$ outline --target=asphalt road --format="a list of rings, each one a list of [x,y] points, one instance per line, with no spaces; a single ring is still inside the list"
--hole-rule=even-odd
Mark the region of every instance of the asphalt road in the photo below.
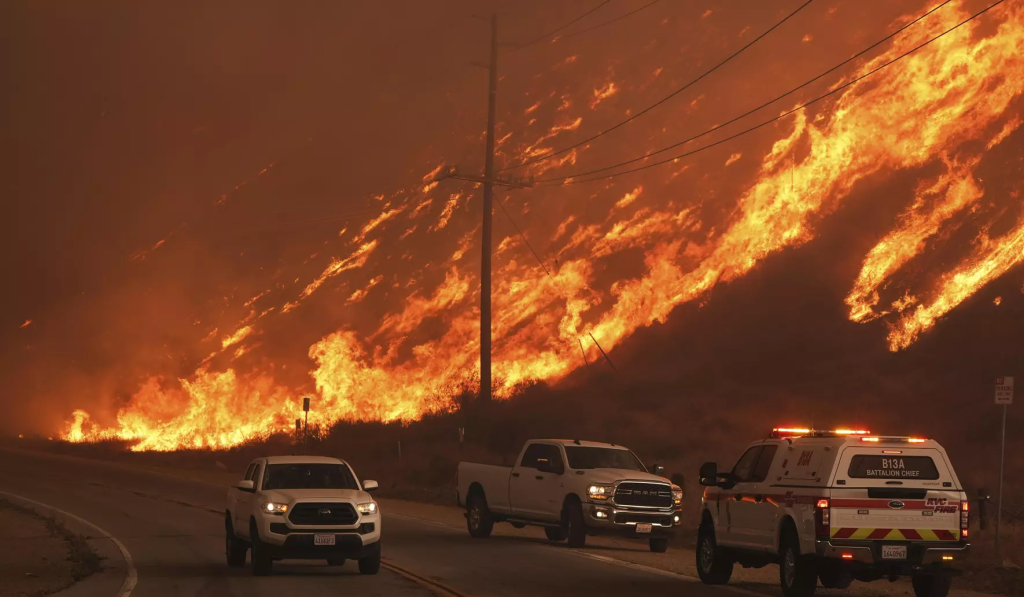
[[[720,597],[737,594],[732,590],[709,587],[667,574],[618,565],[577,554],[565,547],[501,537],[480,541],[449,527],[388,514],[384,508],[383,553],[386,562],[419,578],[419,582],[392,569],[384,569],[376,576],[360,576],[353,562],[337,569],[318,562],[278,562],[273,577],[253,578],[248,568],[230,569],[224,563],[222,514],[227,487],[102,462],[0,449],[0,490],[54,506],[97,525],[118,539],[130,553],[139,579],[132,596],[265,596],[284,597],[343,593],[402,597],[434,594],[473,597],[496,596],[610,596],[683,593],[697,597]],[[432,581],[450,589],[451,594],[427,585]]]

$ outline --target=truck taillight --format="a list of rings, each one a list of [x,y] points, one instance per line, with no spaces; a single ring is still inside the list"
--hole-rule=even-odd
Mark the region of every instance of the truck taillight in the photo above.
[[[815,529],[816,535],[820,538],[828,538],[830,534],[830,504],[828,499],[819,499],[816,504],[815,511]]]
[[[963,500],[965,501],[961,501],[961,516],[960,520],[961,534],[962,538],[966,539],[968,535],[969,521],[969,501]]]

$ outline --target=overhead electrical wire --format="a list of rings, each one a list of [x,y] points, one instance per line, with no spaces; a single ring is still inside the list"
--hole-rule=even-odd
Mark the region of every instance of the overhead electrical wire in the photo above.
[[[778,22],[748,43],[700,75],[656,102],[614,125],[574,144],[561,149],[544,154],[522,162],[504,167],[500,171],[515,169],[547,160],[582,146],[619,128],[635,120],[689,88],[732,60],[754,45],[797,14],[813,2],[813,0],[806,1]]]
[[[693,136],[635,158],[604,167],[576,174],[546,179],[544,181],[562,180],[595,174],[644,160],[707,135],[738,121],[788,96],[835,71],[896,36],[902,32],[930,15],[953,0],[945,0],[900,28],[843,61],[796,87],[741,114]]]
[[[576,178],[611,169],[646,158],[653,154],[616,165],[567,177],[559,177],[537,180],[545,186],[553,186],[567,184],[577,184],[612,178],[656,167],[709,149],[750,133],[806,108],[843,90],[848,88],[908,56],[981,16],[1007,0],[999,0],[959,23],[895,58],[809,101],[758,124],[715,142],[663,160],[635,168],[606,175],[577,180]],[[675,144],[680,145],[686,141]]]
[[[646,9],[662,0],[652,0],[652,1],[633,10],[612,19],[585,29],[571,33],[563,35],[558,38],[560,40],[572,38],[604,27],[615,23],[629,17]]]
[[[604,1],[565,24],[530,41],[512,48],[509,52],[514,52],[531,46],[541,42],[549,38],[595,12],[604,6],[610,3],[611,0],[604,0]]]

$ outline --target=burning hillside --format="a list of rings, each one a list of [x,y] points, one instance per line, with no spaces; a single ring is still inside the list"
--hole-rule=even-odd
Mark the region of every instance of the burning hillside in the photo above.
[[[791,53],[819,38],[815,23],[837,23],[845,7],[812,6],[767,36],[757,65],[730,79],[729,64],[708,81],[628,125],[619,137],[596,140],[548,159],[536,160],[609,127],[677,88],[778,21],[788,10],[740,26],[711,45],[697,71],[677,47],[681,17],[667,13],[645,21],[653,38],[625,59],[595,45],[547,44],[528,65],[503,57],[524,92],[513,96],[504,80],[499,102],[498,163],[535,162],[511,172],[551,181],[531,189],[497,194],[493,303],[495,395],[508,399],[525,383],[556,382],[687,303],[711,301],[714,286],[741,278],[775,254],[807,244],[862,184],[886,193],[885,181],[900,174],[918,180],[911,197],[891,191],[899,215],[865,255],[845,301],[851,324],[888,327],[886,351],[902,351],[922,338],[960,303],[1024,259],[1024,216],[1021,212],[1020,96],[1024,91],[1024,3],[1010,0],[984,11],[991,2],[906,3],[907,15],[879,29],[864,28],[826,54],[836,64],[934,8],[931,13],[861,60],[747,117],[673,151],[691,154],[639,172],[605,177],[672,156],[653,152],[745,112],[819,72],[792,73]],[[112,420],[94,422],[86,408],[75,411],[62,437],[72,441],[112,438],[136,441],[138,450],[233,446],[254,435],[291,430],[305,395],[314,395],[314,419],[412,420],[433,409],[446,408],[458,388],[476,384],[479,343],[479,189],[461,182],[433,180],[445,166],[465,158],[439,154],[407,186],[369,198],[366,208],[329,233],[307,267],[276,268],[205,331],[194,373],[176,379],[159,370],[146,377]],[[299,322],[318,337],[305,348],[308,378],[298,381],[273,359]],[[475,156],[483,120],[476,111],[466,113],[458,150]],[[824,99],[728,142],[717,143],[823,95]],[[580,174],[649,153],[651,158],[595,175]],[[330,303],[333,320],[312,321],[302,313]],[[978,172],[995,162],[1007,180],[984,179]],[[154,244],[151,250],[174,251],[174,240]],[[522,239],[503,211],[524,231]]]

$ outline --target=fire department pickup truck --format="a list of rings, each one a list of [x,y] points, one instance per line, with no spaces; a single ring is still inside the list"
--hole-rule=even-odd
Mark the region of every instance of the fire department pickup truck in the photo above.
[[[528,525],[543,526],[549,541],[567,540],[570,547],[583,547],[588,534],[613,534],[648,539],[650,551],[664,553],[675,528],[680,522],[676,509],[682,502],[682,489],[661,476],[661,466],[653,465],[653,475],[629,449],[611,444],[573,440],[533,440],[526,443],[513,467],[507,467],[461,462],[457,473],[457,503],[465,509],[469,534],[476,539],[490,536],[495,522],[508,522],[519,529]]]
[[[243,479],[228,491],[225,519],[227,564],[233,567],[244,566],[249,549],[253,574],[260,576],[271,574],[274,559],[320,559],[337,566],[349,559],[356,559],[361,574],[376,574],[380,566],[381,517],[377,503],[366,493],[377,488],[377,482],[370,480],[360,481],[346,462],[335,458],[308,456],[278,456],[255,459],[249,466]]]
[[[858,430],[815,431],[807,429],[779,428],[768,439],[751,444],[729,472],[719,472],[715,463],[705,463],[699,472],[704,493],[696,556],[699,577],[707,584],[725,584],[729,579],[735,562],[749,568],[778,562],[783,593],[787,597],[808,597],[814,593],[819,579],[825,588],[847,588],[851,582],[910,576],[916,597],[946,597],[955,571],[952,567],[964,557],[968,548],[968,500],[943,448],[933,440],[908,437],[882,437]]]

